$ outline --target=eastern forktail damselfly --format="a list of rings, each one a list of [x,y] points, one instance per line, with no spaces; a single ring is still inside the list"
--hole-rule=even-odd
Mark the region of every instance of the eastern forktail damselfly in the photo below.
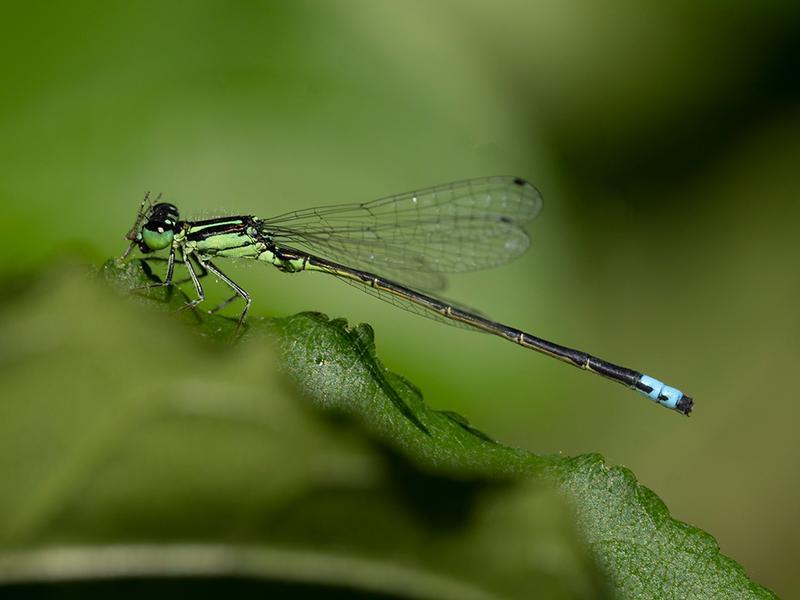
[[[126,237],[131,243],[124,257],[136,246],[145,254],[168,249],[167,272],[162,285],[172,285],[176,259],[185,265],[197,296],[186,307],[193,307],[205,300],[200,278],[210,272],[235,291],[233,296],[209,312],[216,312],[241,296],[245,303],[238,322],[241,328],[251,304],[251,296],[211,261],[220,258],[252,259],[270,263],[283,272],[316,271],[326,273],[358,286],[398,306],[439,320],[490,333],[610,379],[636,390],[661,405],[688,415],[693,405],[692,398],[648,375],[604,361],[587,353],[556,344],[492,320],[436,296],[446,286],[445,274],[470,271],[500,265],[524,253],[531,241],[524,227],[538,215],[543,201],[536,187],[517,177],[488,177],[452,183],[358,204],[347,204],[301,210],[266,219],[245,215],[194,221],[180,220],[177,207],[170,203],[143,201],[132,229]]]

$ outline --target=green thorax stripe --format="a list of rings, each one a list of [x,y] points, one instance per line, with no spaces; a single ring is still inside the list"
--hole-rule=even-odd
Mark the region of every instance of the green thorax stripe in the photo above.
[[[257,258],[266,246],[259,238],[253,228],[253,218],[246,216],[214,219],[198,222],[190,222],[186,224],[185,244],[193,250],[201,254],[206,254],[214,256],[222,256],[234,258]]]
[[[249,217],[243,216],[233,217],[221,218],[192,222],[187,222],[186,238],[191,241],[195,241],[200,240],[206,237],[227,233],[232,233],[238,230],[244,231],[253,220]]]

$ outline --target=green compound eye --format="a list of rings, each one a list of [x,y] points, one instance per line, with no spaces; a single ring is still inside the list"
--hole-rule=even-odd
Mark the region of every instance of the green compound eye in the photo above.
[[[151,221],[142,228],[142,240],[147,247],[152,250],[159,250],[167,247],[173,242],[174,232],[165,222]]]

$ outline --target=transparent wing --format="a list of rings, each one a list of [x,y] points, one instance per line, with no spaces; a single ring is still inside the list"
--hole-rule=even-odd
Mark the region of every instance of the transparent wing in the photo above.
[[[468,324],[447,317],[412,301],[383,290],[371,287],[343,276],[332,275],[341,281],[394,306],[411,313],[451,326],[484,333],[483,331]],[[483,312],[440,296],[431,296],[454,307],[476,315],[486,317]]]
[[[529,183],[516,177],[489,177],[452,183],[388,197],[365,203],[313,208],[289,213],[261,221],[262,232],[271,236],[276,244],[299,249],[332,261],[380,275],[419,290],[435,291],[444,289],[446,282],[444,274],[471,271],[500,265],[522,254],[530,244],[530,238],[524,228],[541,211],[542,201],[539,192]]]

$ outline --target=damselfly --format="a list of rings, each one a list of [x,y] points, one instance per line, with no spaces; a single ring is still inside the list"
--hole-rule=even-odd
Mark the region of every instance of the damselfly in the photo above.
[[[197,296],[186,307],[193,307],[205,300],[200,278],[210,272],[235,291],[233,296],[209,312],[216,312],[240,297],[245,303],[238,322],[241,328],[251,304],[251,296],[217,267],[213,260],[220,258],[254,259],[272,264],[283,272],[316,271],[329,274],[358,286],[393,304],[449,323],[487,332],[631,387],[661,405],[688,415],[694,401],[682,392],[639,372],[607,362],[587,353],[562,346],[492,320],[436,296],[445,286],[445,274],[495,267],[524,253],[531,241],[524,227],[540,213],[542,199],[535,186],[518,177],[490,177],[463,181],[383,198],[365,203],[312,208],[265,219],[252,216],[234,216],[195,221],[180,220],[177,206],[144,198],[134,225],[126,237],[131,242],[124,257],[136,246],[144,253],[168,249],[166,277],[160,285],[172,285],[176,259],[185,265]]]

